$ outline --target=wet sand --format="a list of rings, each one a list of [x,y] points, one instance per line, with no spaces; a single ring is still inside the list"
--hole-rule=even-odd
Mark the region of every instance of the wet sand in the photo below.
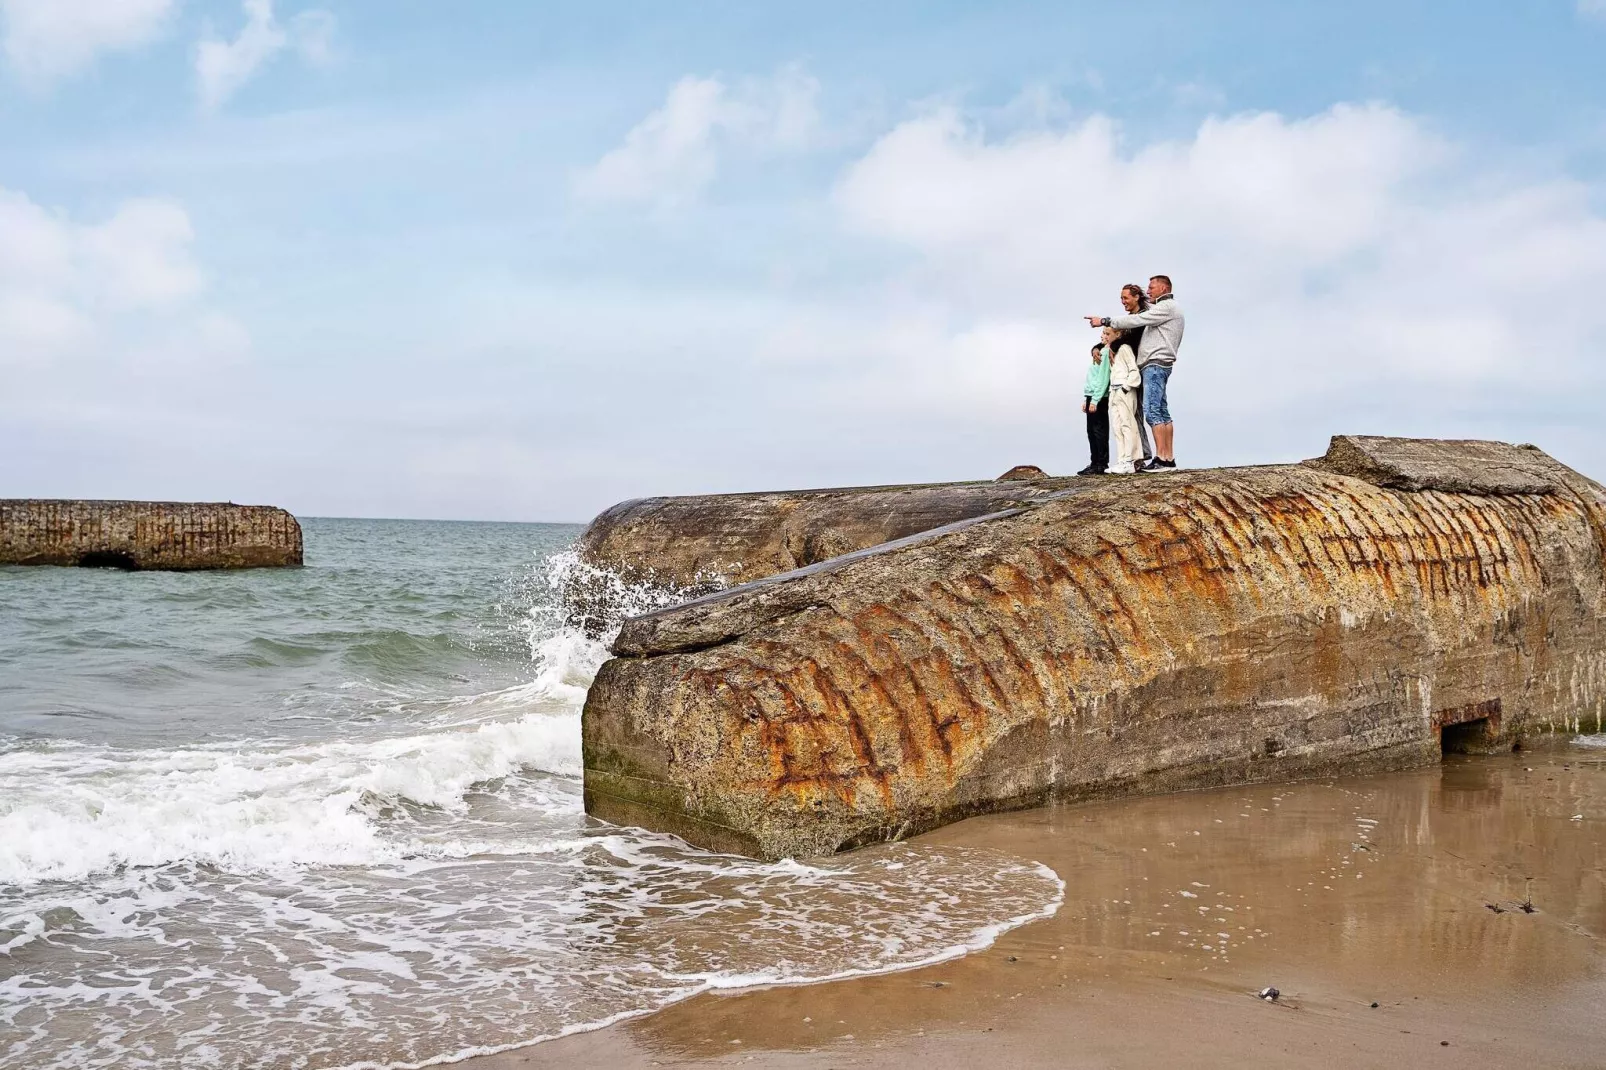
[[[1065,904],[1055,917],[1006,933],[990,950],[910,972],[821,985],[700,996],[649,1017],[461,1065],[477,1070],[698,1065],[999,1067],[1239,1067],[1606,1067],[1606,749],[1571,746],[1495,757],[1451,757],[1440,768],[1372,777],[1240,788],[1060,807],[973,819],[926,836],[927,841],[1004,849],[1050,865],[1066,882]],[[1253,994],[1269,984],[1283,993],[1275,1004]]]

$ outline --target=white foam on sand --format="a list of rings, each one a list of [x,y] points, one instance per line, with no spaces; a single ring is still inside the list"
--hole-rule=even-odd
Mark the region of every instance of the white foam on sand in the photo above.
[[[651,1011],[701,992],[761,985],[806,983],[918,967],[989,946],[1001,932],[1056,911],[1064,886],[1045,867],[992,852],[890,844],[817,865],[766,864],[696,851],[665,836],[576,824],[555,832],[545,854],[497,854],[363,866],[299,867],[271,874],[241,874],[188,864],[131,869],[94,880],[0,896],[0,934],[9,933],[6,973],[0,981],[0,1027],[23,1040],[13,1053],[30,1067],[188,1065],[204,1044],[222,1065],[329,1066],[419,1066],[510,1048]]]

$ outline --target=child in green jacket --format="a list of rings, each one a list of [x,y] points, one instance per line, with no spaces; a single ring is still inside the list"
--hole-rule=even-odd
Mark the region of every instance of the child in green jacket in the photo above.
[[[1091,352],[1092,362],[1085,377],[1082,410],[1086,415],[1087,431],[1091,456],[1089,465],[1080,471],[1078,475],[1101,475],[1107,473],[1109,461],[1109,424],[1107,398],[1110,381],[1110,364],[1102,345],[1094,345]]]

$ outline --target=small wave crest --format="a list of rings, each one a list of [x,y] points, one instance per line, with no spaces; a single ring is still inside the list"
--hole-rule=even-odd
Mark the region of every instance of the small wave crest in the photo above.
[[[539,573],[548,587],[547,598],[538,599],[529,616],[532,652],[539,654],[538,646],[545,637],[563,630],[573,630],[606,643],[612,641],[624,619],[663,608],[723,589],[727,582],[719,571],[700,572],[690,584],[670,582],[650,572],[635,577],[586,561],[577,550],[569,549],[549,555]]]
[[[537,668],[535,678],[526,690],[534,696],[569,704],[577,708],[583,705],[589,688],[602,664],[609,656],[608,648],[602,641],[588,637],[576,628],[564,627],[556,632],[532,642],[533,654]]]
[[[421,734],[290,747],[214,747],[137,751],[75,745],[15,749],[0,756],[0,883],[24,886],[44,880],[77,880],[114,868],[191,861],[243,873],[301,865],[356,865],[395,861],[408,855],[414,845],[373,818],[384,802],[461,812],[471,789],[529,768],[574,777],[581,771],[576,713],[531,713],[513,720],[450,727]],[[561,804],[567,812],[578,809],[572,797]]]
[[[723,587],[723,578],[713,574],[702,576],[691,586],[663,582],[652,577],[634,579],[584,560],[577,550],[570,549],[547,555],[530,578],[540,591],[528,599],[522,622],[536,673],[524,693],[532,697],[581,706],[598,670],[610,655],[608,648],[626,618],[677,604]]]

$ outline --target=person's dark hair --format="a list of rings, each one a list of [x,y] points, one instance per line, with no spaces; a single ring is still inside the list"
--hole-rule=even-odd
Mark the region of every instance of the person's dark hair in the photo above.
[[[1122,291],[1131,294],[1137,299],[1140,312],[1147,309],[1149,305],[1149,299],[1143,288],[1136,284],[1126,284],[1122,287]]]
[[[1123,345],[1128,345],[1136,352],[1140,345],[1143,328],[1139,327],[1125,330],[1121,332],[1112,344],[1112,351],[1117,350]]]
[[[1155,275],[1151,277],[1151,281],[1158,280],[1164,283],[1168,292],[1173,291],[1173,285],[1169,276],[1165,275]]]

